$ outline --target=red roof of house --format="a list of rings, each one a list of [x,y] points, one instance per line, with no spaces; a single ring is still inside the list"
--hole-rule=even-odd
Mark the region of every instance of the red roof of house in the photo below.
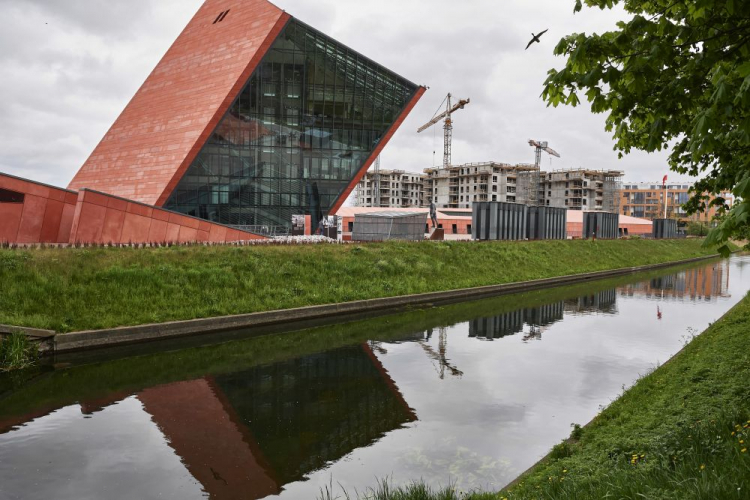
[[[288,20],[290,16],[266,0],[207,0],[156,67],[71,182],[69,189],[89,188],[144,203],[160,206],[164,204],[182,176]],[[222,13],[226,13],[221,22],[215,22]]]

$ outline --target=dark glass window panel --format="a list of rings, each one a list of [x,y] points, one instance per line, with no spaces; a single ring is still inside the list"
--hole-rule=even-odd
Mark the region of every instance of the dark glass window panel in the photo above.
[[[23,203],[25,198],[24,194],[10,190],[2,189],[0,187],[0,203]]]
[[[417,91],[416,86],[311,28],[292,20],[277,39],[174,191],[165,207],[185,213],[195,213],[210,220],[234,226],[291,226],[291,215],[311,214],[315,226],[327,213]]]

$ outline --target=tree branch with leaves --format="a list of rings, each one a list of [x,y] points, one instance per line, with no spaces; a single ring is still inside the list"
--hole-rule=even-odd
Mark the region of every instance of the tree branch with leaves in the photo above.
[[[616,149],[621,157],[634,149],[649,152],[669,150],[669,166],[672,171],[698,178],[685,207],[690,215],[716,206],[721,216],[720,224],[709,233],[705,244],[718,246],[723,253],[729,253],[728,240],[748,231],[750,211],[750,0],[576,0],[574,13],[586,8],[610,9],[621,3],[631,19],[617,23],[617,30],[599,34],[574,33],[563,38],[555,48],[555,54],[566,57],[565,68],[549,71],[542,97],[550,106],[579,105],[583,95],[594,113],[607,113],[605,129],[613,134]],[[720,194],[727,191],[733,192],[736,202],[731,208]]]

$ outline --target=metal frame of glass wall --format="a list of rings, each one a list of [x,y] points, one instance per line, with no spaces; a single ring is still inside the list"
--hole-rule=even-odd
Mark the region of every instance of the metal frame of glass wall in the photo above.
[[[417,92],[418,87],[354,51],[292,18],[274,43],[175,189],[166,204],[166,208],[212,221],[256,231],[280,226],[290,227],[293,214],[310,214],[315,228],[363,166],[379,143]]]

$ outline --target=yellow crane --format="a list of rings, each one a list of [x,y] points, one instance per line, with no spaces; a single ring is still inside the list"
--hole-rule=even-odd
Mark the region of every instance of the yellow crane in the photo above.
[[[453,128],[451,115],[455,112],[462,109],[470,103],[470,99],[460,99],[457,104],[452,105],[452,94],[449,93],[443,103],[447,104],[445,111],[435,116],[428,122],[417,130],[418,134],[431,127],[444,118],[444,152],[443,167],[449,167],[451,164],[452,134]]]

